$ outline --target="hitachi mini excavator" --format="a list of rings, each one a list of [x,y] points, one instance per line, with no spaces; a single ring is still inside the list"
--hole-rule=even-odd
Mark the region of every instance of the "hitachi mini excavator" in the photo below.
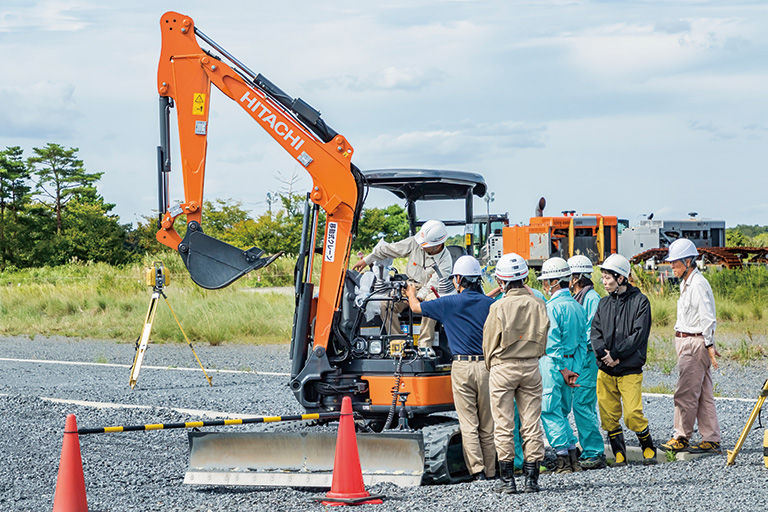
[[[401,318],[404,334],[386,334],[380,319],[366,315],[370,301],[393,304],[404,297],[405,276],[397,273],[379,281],[361,295],[360,274],[348,270],[350,249],[369,183],[391,191],[406,201],[413,233],[417,227],[415,204],[419,199],[465,199],[466,224],[472,225],[472,195],[484,196],[486,186],[480,175],[455,171],[398,170],[361,172],[351,161],[354,149],[347,139],[324,123],[319,112],[300,98],[293,99],[263,76],[252,71],[197,28],[189,16],[170,11],[161,17],[162,46],[157,83],[160,99],[161,140],[158,148],[159,242],[179,252],[193,281],[208,290],[224,287],[249,272],[268,265],[276,258],[255,247],[244,251],[206,235],[201,221],[212,84],[236,103],[310,174],[314,183],[307,196],[300,249],[295,269],[296,305],[290,351],[291,364],[290,389],[307,412],[339,411],[342,396],[351,396],[356,417],[368,432],[358,436],[365,482],[389,481],[404,485],[458,481],[466,476],[457,424],[449,418],[429,414],[453,410],[450,376],[451,356],[443,340],[433,355],[420,354],[413,343],[420,319],[406,312]],[[334,436],[310,432],[190,433],[190,466],[184,482],[196,484],[222,484],[316,486],[330,485]],[[170,110],[176,108],[185,200],[171,206],[169,195],[170,152]],[[320,207],[327,213],[322,245],[316,243]],[[312,281],[313,258],[323,259],[317,291]],[[186,215],[187,229],[183,239],[173,227],[179,215]],[[470,228],[464,238],[466,248],[473,246]],[[390,429],[397,414],[400,430]],[[202,50],[199,40],[211,47]]]

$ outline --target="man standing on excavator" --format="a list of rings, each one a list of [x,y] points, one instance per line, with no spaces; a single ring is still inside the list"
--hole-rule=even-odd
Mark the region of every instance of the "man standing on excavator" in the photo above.
[[[445,226],[440,220],[428,220],[415,235],[394,243],[381,243],[368,255],[361,259],[352,268],[360,272],[375,261],[390,258],[408,258],[405,274],[415,285],[417,299],[422,302],[432,300],[439,296],[448,295],[456,291],[451,281],[452,259],[444,244],[449,235]],[[399,314],[408,306],[406,302],[390,303],[382,301],[382,319],[389,334],[402,333],[399,323]],[[434,340],[435,320],[428,318],[422,318],[418,344],[421,349],[430,352]]]

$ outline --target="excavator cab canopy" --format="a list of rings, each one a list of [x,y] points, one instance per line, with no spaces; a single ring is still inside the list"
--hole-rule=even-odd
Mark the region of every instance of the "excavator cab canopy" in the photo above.
[[[376,169],[362,171],[369,186],[390,191],[399,198],[405,200],[410,226],[411,235],[415,234],[419,225],[424,222],[417,219],[416,210],[416,202],[423,201],[461,199],[465,199],[465,220],[442,220],[446,226],[471,226],[473,222],[473,196],[482,197],[486,194],[487,188],[484,178],[479,174],[465,171],[418,169]]]

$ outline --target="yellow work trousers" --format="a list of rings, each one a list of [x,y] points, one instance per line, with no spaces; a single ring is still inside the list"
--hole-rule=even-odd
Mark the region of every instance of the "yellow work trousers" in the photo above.
[[[608,432],[618,429],[620,425],[619,421],[622,415],[623,407],[624,423],[628,429],[635,432],[642,432],[648,425],[648,421],[642,411],[642,385],[643,377],[642,373],[616,377],[610,375],[599,369],[597,379],[597,389],[598,405],[602,428]]]

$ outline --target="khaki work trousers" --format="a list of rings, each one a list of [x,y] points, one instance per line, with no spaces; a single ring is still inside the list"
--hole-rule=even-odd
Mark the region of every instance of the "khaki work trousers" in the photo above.
[[[514,405],[517,404],[520,421],[520,433],[523,444],[524,461],[529,462],[544,460],[544,450],[543,431],[540,423],[542,402],[542,380],[537,357],[506,362],[492,366],[490,370],[489,386],[491,401],[491,407],[494,423],[494,440],[499,460],[512,463],[515,455],[514,434],[515,422]]]
[[[496,460],[496,452],[494,446],[494,426],[490,403],[489,388],[489,374],[484,361],[453,361],[451,372],[452,389],[455,408],[458,416],[462,438],[464,459],[471,475],[482,472],[489,478],[495,476]]]
[[[406,310],[409,306],[407,301],[403,301],[392,304],[393,303],[384,300],[381,304],[381,314],[382,320],[388,334],[403,334],[400,326],[399,317],[400,313]],[[418,340],[418,347],[429,347],[433,346],[436,321],[430,318],[422,317]],[[437,298],[435,294],[430,292],[423,301],[429,301]]]
[[[690,439],[693,432],[694,424],[698,420],[698,429],[704,441],[721,442],[721,434],[714,399],[709,356],[703,336],[692,336],[690,337],[676,337],[675,342],[678,359],[679,377],[674,396],[674,437]]]
[[[601,426],[605,431],[610,432],[619,428],[623,407],[624,421],[627,428],[634,432],[642,432],[648,425],[648,421],[642,410],[642,387],[643,377],[642,373],[616,377],[608,374],[598,369],[597,386],[598,406],[600,414]]]

